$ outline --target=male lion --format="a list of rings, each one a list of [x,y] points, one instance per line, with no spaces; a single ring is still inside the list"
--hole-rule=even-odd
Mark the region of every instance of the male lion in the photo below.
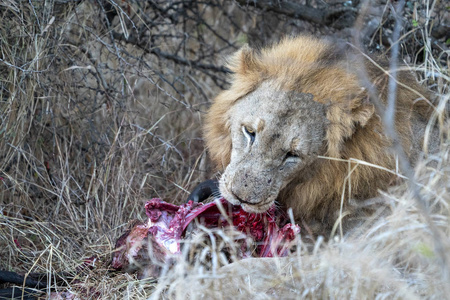
[[[367,90],[360,81],[360,71],[364,68],[381,101],[386,104],[389,74],[368,59],[355,59],[356,55],[327,41],[305,36],[288,38],[273,46],[257,52],[245,46],[232,57],[229,67],[234,73],[231,78],[231,87],[217,95],[206,117],[204,131],[207,146],[212,159],[219,169],[224,170],[219,182],[219,188],[223,197],[233,204],[240,205],[248,212],[264,212],[275,203],[292,209],[296,219],[305,221],[307,225],[319,224],[318,231],[329,230],[338,218],[342,200],[344,210],[348,205],[349,198],[357,201],[374,197],[379,189],[386,189],[394,180],[392,173],[382,169],[396,170],[396,161],[389,148],[392,142],[383,134],[383,124],[375,109],[374,99],[369,98]],[[420,153],[427,120],[432,108],[428,101],[429,95],[408,72],[399,72],[395,119],[396,129],[406,152],[413,163]],[[429,140],[436,143],[440,137],[433,130]],[[356,161],[363,161],[369,164],[361,164]]]

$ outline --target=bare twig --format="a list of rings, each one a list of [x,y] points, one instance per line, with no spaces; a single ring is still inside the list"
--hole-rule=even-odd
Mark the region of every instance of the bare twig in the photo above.
[[[194,68],[206,70],[210,70],[227,74],[232,72],[229,69],[223,66],[218,66],[210,64],[206,64],[199,62],[194,61],[169,53],[163,52],[157,47],[150,48],[147,44],[143,42],[138,40],[135,36],[131,35],[126,39],[124,35],[117,32],[113,31],[114,38],[137,46],[146,52],[151,53],[157,56],[157,57],[161,57],[172,61],[176,63],[181,65],[190,66]]]

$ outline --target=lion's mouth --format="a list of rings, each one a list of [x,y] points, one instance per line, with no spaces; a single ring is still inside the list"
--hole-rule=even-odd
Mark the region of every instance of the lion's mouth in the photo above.
[[[237,197],[235,196],[233,192],[231,192],[227,189],[225,185],[220,185],[220,191],[222,196],[229,202],[234,205],[240,205],[244,211],[251,213],[263,213],[267,211],[274,204],[273,200],[260,201],[258,202],[252,203],[248,201],[241,200]]]
[[[274,203],[274,201],[269,201],[265,203],[260,202],[256,203],[243,202],[230,195],[229,194],[225,195],[222,194],[227,201],[234,205],[240,205],[244,211],[251,213],[263,213],[267,211]]]
[[[270,203],[263,204],[257,203],[259,204],[253,204],[241,203],[241,206],[244,211],[251,213],[263,213],[265,212],[274,204],[273,201],[270,201]]]
[[[241,206],[244,211],[251,213],[263,213],[267,211],[274,203],[274,201],[267,199],[260,201],[254,202],[254,203],[247,201],[237,199],[237,201]],[[235,200],[238,197],[234,197]]]

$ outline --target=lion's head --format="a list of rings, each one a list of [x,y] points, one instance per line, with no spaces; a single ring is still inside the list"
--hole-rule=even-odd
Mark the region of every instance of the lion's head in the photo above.
[[[325,105],[314,101],[311,94],[279,90],[274,83],[269,81],[261,84],[259,88],[239,100],[229,111],[229,124],[232,143],[231,159],[220,180],[220,192],[229,201],[234,204],[241,204],[244,210],[251,212],[263,212],[273,205],[280,191],[301,172],[306,171],[318,154],[323,154],[327,120],[325,113]]]
[[[310,37],[303,36],[293,39],[286,39],[273,46],[257,51],[245,46],[231,57],[228,66],[233,72],[231,87],[217,96],[206,117],[205,124],[205,138],[212,159],[223,172],[220,181],[220,191],[225,198],[235,204],[241,204],[245,210],[252,212],[263,212],[277,200],[290,207],[301,204],[303,212],[310,210],[320,202],[315,199],[303,204],[294,196],[286,192],[297,185],[310,181],[313,172],[317,173],[317,168],[324,163],[317,162],[317,155],[325,155],[340,158],[345,142],[353,133],[357,124],[363,127],[372,116],[373,106],[363,105],[364,91],[358,83],[355,74],[349,71],[340,58],[347,54],[330,47],[330,43]],[[303,190],[312,199],[314,193],[318,194],[317,189],[304,186]],[[280,199],[281,193],[285,199]]]

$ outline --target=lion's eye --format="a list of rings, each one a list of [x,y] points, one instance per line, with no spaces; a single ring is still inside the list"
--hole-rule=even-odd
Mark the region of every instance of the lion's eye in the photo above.
[[[287,152],[285,156],[283,161],[286,162],[295,162],[299,160],[300,158],[300,156],[293,152],[289,151],[290,152]]]
[[[251,128],[247,126],[243,126],[243,130],[245,135],[250,139],[250,143],[253,143],[255,139],[255,135],[256,135],[255,131]]]

